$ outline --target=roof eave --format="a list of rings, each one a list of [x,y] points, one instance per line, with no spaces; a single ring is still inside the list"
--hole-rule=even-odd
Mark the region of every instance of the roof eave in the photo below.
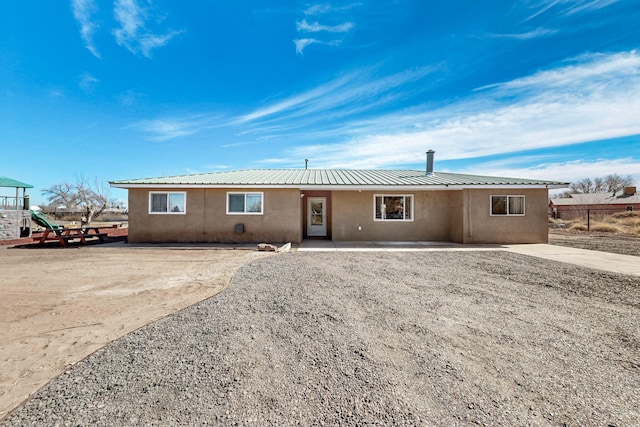
[[[250,184],[164,184],[160,183],[152,184],[118,183],[110,183],[111,187],[127,189],[145,188],[152,189],[178,189],[199,188],[222,189],[264,188],[267,189],[292,189],[325,191],[329,190],[338,191],[355,191],[359,190],[376,191],[402,191],[447,190],[480,189],[553,189],[566,188],[565,184],[547,184],[543,183],[529,184],[522,183],[516,184],[443,184],[421,185],[333,185],[321,184],[317,185],[311,184],[260,184],[256,183]]]

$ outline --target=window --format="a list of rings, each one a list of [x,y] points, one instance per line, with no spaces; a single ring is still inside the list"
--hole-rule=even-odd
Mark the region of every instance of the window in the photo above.
[[[261,215],[263,212],[263,193],[227,193],[227,214],[246,214]]]
[[[374,195],[374,220],[379,221],[413,221],[413,210],[412,195]]]
[[[151,192],[149,196],[149,213],[154,214],[185,214],[186,210],[186,192]]]
[[[525,196],[517,196],[497,195],[495,196],[491,196],[491,210],[490,214],[498,216],[505,215],[516,215],[523,216],[525,213]]]

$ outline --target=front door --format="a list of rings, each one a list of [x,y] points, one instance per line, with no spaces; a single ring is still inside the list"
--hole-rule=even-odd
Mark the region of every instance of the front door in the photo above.
[[[326,237],[327,233],[326,220],[326,198],[322,197],[308,197],[307,214],[307,235],[317,237]]]

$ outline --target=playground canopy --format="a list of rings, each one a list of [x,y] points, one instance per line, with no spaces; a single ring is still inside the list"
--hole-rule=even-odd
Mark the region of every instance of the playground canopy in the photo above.
[[[0,187],[18,188],[22,188],[24,189],[29,188],[33,188],[33,186],[10,178],[0,176]]]

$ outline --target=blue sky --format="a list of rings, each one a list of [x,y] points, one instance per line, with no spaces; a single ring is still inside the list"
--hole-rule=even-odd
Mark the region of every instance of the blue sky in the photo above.
[[[640,0],[428,1],[391,0],[342,2],[253,1],[85,0],[51,1],[4,1],[0,6],[0,174],[35,185],[31,199],[43,202],[42,189],[81,176],[111,180],[253,168],[302,168],[306,157],[311,168],[424,168],[426,149],[436,149],[435,170],[569,181],[615,173],[640,179]],[[112,197],[126,199],[126,191],[112,188]]]

